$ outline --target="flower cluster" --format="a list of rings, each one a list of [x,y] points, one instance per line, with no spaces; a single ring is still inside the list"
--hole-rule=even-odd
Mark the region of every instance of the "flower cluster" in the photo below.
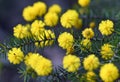
[[[61,80],[62,76],[64,76],[67,80],[69,76],[69,74],[73,74],[75,78],[79,79],[80,81],[80,78],[86,78],[87,81],[82,81],[85,82],[97,82],[97,80],[107,82],[113,82],[119,78],[119,72],[120,68],[117,64],[116,61],[120,61],[120,49],[119,51],[120,45],[120,32],[116,32],[117,27],[116,29],[115,25],[114,20],[107,19],[107,20],[100,19],[98,20],[102,22],[95,21],[96,18],[88,23],[88,21],[84,18],[85,16],[80,14],[82,13],[77,11],[77,9],[71,9],[65,10],[63,13],[61,6],[57,4],[54,4],[49,7],[44,2],[38,1],[40,2],[35,2],[32,6],[28,6],[23,9],[23,18],[28,22],[30,22],[25,25],[21,24],[16,25],[13,29],[13,35],[18,42],[14,41],[13,40],[14,45],[7,45],[3,44],[2,47],[5,48],[3,51],[6,50],[8,59],[11,64],[18,64],[23,65],[25,66],[25,70],[28,74],[32,76],[32,73],[35,73],[38,77],[43,76],[49,76],[50,74],[50,78],[55,79],[59,77],[59,75]],[[64,56],[62,61],[62,65],[59,65],[63,68],[61,69],[57,68],[58,71],[54,70],[54,65],[50,59],[43,56],[44,52],[43,49],[46,49],[43,47],[52,46],[53,44],[54,43],[58,43],[57,44],[61,49],[65,50]],[[90,5],[91,0],[78,0],[78,4],[85,9],[87,9]],[[31,70],[29,74],[27,70],[28,68]],[[33,49],[29,51],[29,47]],[[54,82],[58,80],[55,80],[51,82]],[[86,13],[89,15],[90,11],[89,13]],[[98,25],[96,24],[99,23]],[[86,25],[83,24],[88,24]]]

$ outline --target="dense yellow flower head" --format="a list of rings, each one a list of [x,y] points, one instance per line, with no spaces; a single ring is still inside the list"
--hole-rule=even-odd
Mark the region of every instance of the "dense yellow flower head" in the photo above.
[[[81,64],[80,63],[80,58],[74,55],[69,55],[71,54],[64,56],[63,61],[63,68],[67,70],[69,72],[76,72],[79,68]]]
[[[66,49],[66,55],[71,54],[74,52],[74,46],[71,47]]]
[[[79,5],[83,7],[85,7],[89,6],[90,2],[92,1],[90,0],[78,0]]]
[[[31,25],[31,33],[36,36],[37,36],[41,33],[40,32],[44,30],[45,23],[40,20],[35,20]]]
[[[26,55],[25,60],[25,64],[33,69],[37,74],[37,75],[41,76],[45,76],[50,74],[52,71],[52,62],[50,60],[45,58],[38,53],[28,53],[28,55]]]
[[[60,34],[58,38],[58,40],[59,46],[63,48],[63,49],[67,49],[72,47],[73,45],[74,39],[73,35],[67,32],[63,32],[65,33]]]
[[[83,65],[85,69],[91,71],[99,67],[100,63],[98,58],[93,54],[90,54],[88,57],[84,58]]]
[[[53,31],[49,30],[44,30],[44,32],[43,30],[39,36],[38,36],[37,40],[42,41],[40,42],[41,43],[37,42],[34,44],[38,47],[42,47],[52,45],[54,41],[55,37],[55,33]]]
[[[46,13],[47,9],[47,5],[43,2],[39,1],[40,2],[37,2],[33,4],[34,12],[36,12],[36,16],[42,16]]]
[[[94,21],[92,21],[91,23],[90,21],[89,27],[93,29],[95,26],[96,25]]]
[[[82,31],[82,34],[84,38],[90,39],[94,37],[94,31],[90,28],[86,28],[86,29]]]
[[[74,25],[75,28],[80,29],[82,26],[82,19],[77,19],[77,20]]]
[[[29,29],[25,26],[21,25],[23,24],[19,24],[13,28],[14,32],[13,36],[14,35],[16,37],[21,39],[29,36],[30,34]]]
[[[88,71],[86,74],[86,78],[88,82],[96,82],[96,74],[92,71]]]
[[[34,69],[36,66],[36,62],[37,62],[42,59],[42,56],[40,54],[36,53],[27,53],[29,54],[25,56],[25,60],[24,61],[27,66],[29,66]]]
[[[53,4],[53,5],[49,7],[48,12],[52,12],[57,14],[61,13],[62,9],[60,6],[61,5],[55,4]]]
[[[76,21],[77,22],[79,18],[79,14],[74,10],[67,10],[61,17],[60,21],[62,26],[66,28],[71,28],[76,25]],[[80,22],[80,21],[79,20],[79,22]]]
[[[106,35],[107,36],[113,33],[114,29],[114,23],[110,20],[104,20],[106,21],[101,21],[101,23],[99,25],[99,29],[102,34],[102,35]]]
[[[47,26],[53,27],[57,25],[59,18],[57,14],[52,12],[48,12],[44,17],[44,21]]]
[[[45,76],[49,75],[52,71],[53,67],[52,69],[52,63],[49,59],[43,58],[40,60],[39,61],[36,66],[35,69],[36,73],[40,76]]]
[[[81,49],[84,50],[90,49],[92,44],[90,40],[91,39],[84,39],[80,42],[81,46]]]
[[[105,82],[114,82],[119,76],[119,71],[117,67],[113,64],[112,63],[108,63],[108,64],[103,65],[100,70],[100,75],[101,79]]]
[[[12,49],[8,51],[8,59],[10,63],[15,64],[19,64],[23,61],[24,57],[24,53],[22,52],[20,48],[12,48]]]
[[[100,52],[102,56],[102,58],[107,59],[111,59],[113,57],[114,53],[114,51],[112,49],[113,46],[109,44],[105,44],[101,47],[101,51]]]
[[[35,19],[36,17],[36,13],[33,7],[32,6],[28,6],[24,8],[23,13],[23,18],[27,21],[31,21]]]

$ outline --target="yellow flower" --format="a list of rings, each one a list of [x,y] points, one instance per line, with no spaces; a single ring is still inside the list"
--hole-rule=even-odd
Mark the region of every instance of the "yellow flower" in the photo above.
[[[82,34],[84,38],[90,39],[94,37],[94,31],[90,28],[86,28],[86,29],[82,31]]]
[[[74,52],[74,47],[73,46],[66,49],[66,52],[67,50],[66,55],[71,54]]]
[[[113,57],[114,53],[112,49],[113,46],[109,44],[104,44],[101,48],[101,52],[100,52],[102,56],[102,58],[107,59],[111,59]]]
[[[21,39],[27,37],[31,36],[30,35],[29,28],[26,26],[24,26],[20,24],[19,24],[13,28],[14,32],[14,36]]]
[[[36,13],[33,7],[32,6],[28,6],[24,8],[23,13],[23,18],[27,21],[31,21],[35,19],[36,17]]]
[[[33,69],[35,69],[35,68],[37,64],[35,63],[39,62],[39,59],[40,61],[43,57],[38,53],[27,53],[29,54],[25,56],[25,60],[24,61],[27,66],[29,66]]]
[[[103,65],[100,70],[100,75],[101,79],[105,82],[114,82],[119,76],[119,71],[117,67],[113,64],[112,63],[108,63],[108,64]]]
[[[44,26],[45,26],[44,22],[43,22],[40,20],[35,20],[31,25],[31,33],[36,36],[37,36],[41,33],[40,32],[44,30]]]
[[[90,5],[91,0],[78,0],[79,5],[83,6],[81,7],[85,7],[89,6],[89,3]]]
[[[64,57],[63,60],[63,68],[65,69],[69,72],[76,72],[79,68],[81,64],[80,63],[80,58],[74,55],[68,55]]]
[[[23,61],[24,57],[24,53],[22,52],[20,48],[12,48],[12,49],[8,51],[8,58],[9,62],[15,64],[19,64]]]
[[[48,10],[48,12],[52,12],[57,14],[61,13],[61,9],[62,10],[60,6],[57,4],[53,4],[55,5],[50,6]]]
[[[92,43],[91,43],[90,39],[83,39],[80,44],[82,45],[81,48],[82,50],[86,50],[91,48]]]
[[[71,27],[76,26],[76,22],[77,22],[79,18],[79,14],[74,10],[67,10],[61,17],[60,21],[62,26],[66,28],[73,28]],[[80,20],[79,21],[80,23]]]
[[[42,16],[46,13],[47,7],[45,3],[40,1],[38,2],[37,2],[33,4],[34,12],[36,12],[37,17],[38,16]]]
[[[58,21],[58,19],[59,19],[57,14],[52,12],[48,12],[44,17],[44,21],[47,26],[53,27],[57,25]]]
[[[112,33],[114,30],[114,23],[110,20],[104,20],[106,21],[102,21],[99,25],[99,29],[102,34],[103,35],[107,35],[105,36],[112,34]]]
[[[86,74],[87,81],[90,82],[96,82],[96,74],[92,71],[88,71]]]
[[[63,48],[63,49],[67,49],[72,47],[73,45],[74,39],[73,35],[67,32],[63,32],[65,33],[60,34],[58,38],[58,40],[59,46]]]
[[[95,26],[95,22],[93,21],[94,22],[90,22],[89,27],[93,29]]]
[[[48,59],[44,58],[44,57],[37,53],[28,53],[28,54],[25,58],[25,63],[26,65],[31,67],[37,74],[37,75],[41,76],[45,76],[51,73],[52,71],[52,62]]]
[[[41,43],[37,42],[34,44],[38,47],[42,47],[52,45],[54,41],[55,37],[55,33],[50,30],[44,30],[44,32],[43,30],[39,36],[38,36],[37,40],[42,41],[40,42]]]
[[[91,71],[97,68],[98,68],[99,64],[100,64],[99,60],[94,54],[90,54],[88,57],[84,58],[83,65],[85,69]]]
[[[82,27],[82,19],[79,19],[75,22],[74,27],[78,29]]]
[[[49,59],[43,58],[40,60],[39,59],[39,64],[38,62],[35,68],[36,73],[40,76],[45,76],[49,75],[52,71],[53,67],[52,69],[52,63]]]

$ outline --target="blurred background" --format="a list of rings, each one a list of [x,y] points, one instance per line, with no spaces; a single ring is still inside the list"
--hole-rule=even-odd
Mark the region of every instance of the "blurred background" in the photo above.
[[[22,13],[23,8],[29,5],[32,5],[33,3],[38,1],[38,0],[0,0],[0,42],[2,42],[6,39],[13,34],[13,27],[20,23],[23,24],[27,23],[23,20]],[[19,73],[18,75],[16,67],[11,65],[10,63],[9,65],[9,62],[1,58],[0,59],[0,82],[23,82],[23,79],[19,78]],[[92,7],[94,11],[95,9],[97,13],[95,14],[99,14],[101,10],[102,10],[107,7],[108,10],[113,10],[117,12],[115,13],[120,13],[120,9],[119,4],[120,6],[120,0],[92,0],[91,7]],[[54,64],[61,64],[62,57],[64,56],[64,51],[62,51],[57,45],[55,49],[53,48],[46,49],[45,53],[46,55],[49,54],[50,59],[52,59]],[[69,8],[72,8],[73,4],[77,3],[77,0],[39,0],[41,1],[43,1],[49,6],[55,3],[59,4],[62,8],[64,11]],[[31,80],[31,82],[39,82],[34,80]],[[52,55],[53,53],[54,55],[54,56]],[[48,53],[51,52],[50,54]]]

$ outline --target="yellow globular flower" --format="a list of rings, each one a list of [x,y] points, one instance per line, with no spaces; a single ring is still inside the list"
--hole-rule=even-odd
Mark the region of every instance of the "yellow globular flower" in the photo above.
[[[25,60],[25,64],[33,69],[37,74],[37,75],[41,76],[45,76],[50,74],[52,71],[52,62],[50,60],[45,58],[38,53],[28,53],[28,55],[26,55]]]
[[[37,17],[38,16],[42,16],[46,13],[47,9],[47,5],[43,2],[39,1],[40,2],[37,2],[33,4],[34,12],[36,12]]]
[[[26,37],[29,37],[30,35],[29,28],[26,26],[21,25],[23,24],[19,24],[13,28],[14,32],[14,34],[13,35],[18,38],[22,39]]]
[[[114,29],[114,23],[110,20],[104,20],[106,21],[101,21],[101,23],[99,25],[99,29],[102,34],[102,35],[106,35],[107,36],[113,33]]]
[[[53,5],[49,7],[48,12],[52,12],[57,14],[61,13],[62,9],[60,6],[61,5],[55,4],[53,4]]]
[[[38,47],[40,47],[49,46],[53,44],[55,37],[55,33],[50,30],[45,30],[43,31],[42,31],[40,35],[39,35],[37,39],[41,41],[40,44],[39,42],[37,42],[34,44]],[[42,41],[40,40],[44,40]]]
[[[81,64],[80,63],[80,58],[74,55],[68,54],[70,55],[66,55],[63,59],[63,68],[67,70],[69,72],[76,72],[79,68]]]
[[[24,61],[26,66],[31,66],[29,64],[29,60],[33,53],[31,52],[30,52],[25,56]]]
[[[82,26],[82,19],[78,19],[75,23],[74,26],[75,28],[80,29]]]
[[[66,52],[67,50],[66,55],[71,54],[74,52],[74,47],[73,46],[66,49]]]
[[[8,51],[8,59],[10,63],[15,64],[19,64],[23,61],[24,57],[24,53],[22,52],[20,48],[12,48],[12,49]]]
[[[73,10],[67,10],[61,17],[60,21],[62,26],[66,28],[73,28],[71,27],[76,26],[76,22],[77,22],[79,18],[79,13],[78,15],[77,11]],[[80,19],[79,22],[80,24]]]
[[[28,6],[24,8],[23,13],[23,18],[27,21],[31,21],[35,19],[36,17],[36,13],[33,7],[32,6]]]
[[[40,32],[44,30],[45,23],[43,21],[39,20],[35,20],[31,25],[31,33],[36,36],[37,36],[41,33]]]
[[[82,31],[82,34],[84,38],[90,39],[94,37],[94,31],[90,28],[86,28],[86,29]]]
[[[88,57],[84,58],[83,65],[85,69],[86,70],[91,71],[99,67],[100,63],[98,58],[93,54],[90,54]]]
[[[94,21],[92,22],[90,22],[89,27],[93,29],[95,26],[96,25]]]
[[[57,25],[59,18],[57,14],[52,12],[48,12],[44,17],[44,21],[47,26],[53,27]]]
[[[89,6],[89,5],[91,1],[92,0],[78,0],[78,4],[82,7],[86,7]]]
[[[109,44],[105,44],[101,47],[101,51],[100,52],[102,56],[102,58],[107,59],[111,59],[113,57],[114,53],[114,51],[112,49],[113,46]]]
[[[103,65],[100,70],[100,75],[101,79],[105,82],[114,82],[119,76],[119,71],[117,67],[112,63],[108,63],[104,65]]]
[[[24,60],[26,65],[32,67],[30,68],[35,69],[37,61],[38,63],[40,59],[41,60],[43,57],[38,53],[27,53],[29,54],[25,56],[25,60]]]
[[[81,46],[81,49],[84,50],[91,49],[91,47],[92,43],[91,43],[90,39],[84,39],[80,42]]]
[[[49,75],[52,71],[53,67],[52,69],[52,62],[48,59],[44,58],[40,60],[39,59],[39,64],[38,62],[35,68],[36,73],[40,76],[45,76]]]
[[[88,82],[96,82],[96,74],[92,71],[88,71],[86,74],[86,78]]]
[[[74,39],[73,35],[67,32],[63,32],[65,33],[60,34],[58,38],[58,40],[59,46],[63,48],[63,49],[67,49],[72,47],[73,45]]]

